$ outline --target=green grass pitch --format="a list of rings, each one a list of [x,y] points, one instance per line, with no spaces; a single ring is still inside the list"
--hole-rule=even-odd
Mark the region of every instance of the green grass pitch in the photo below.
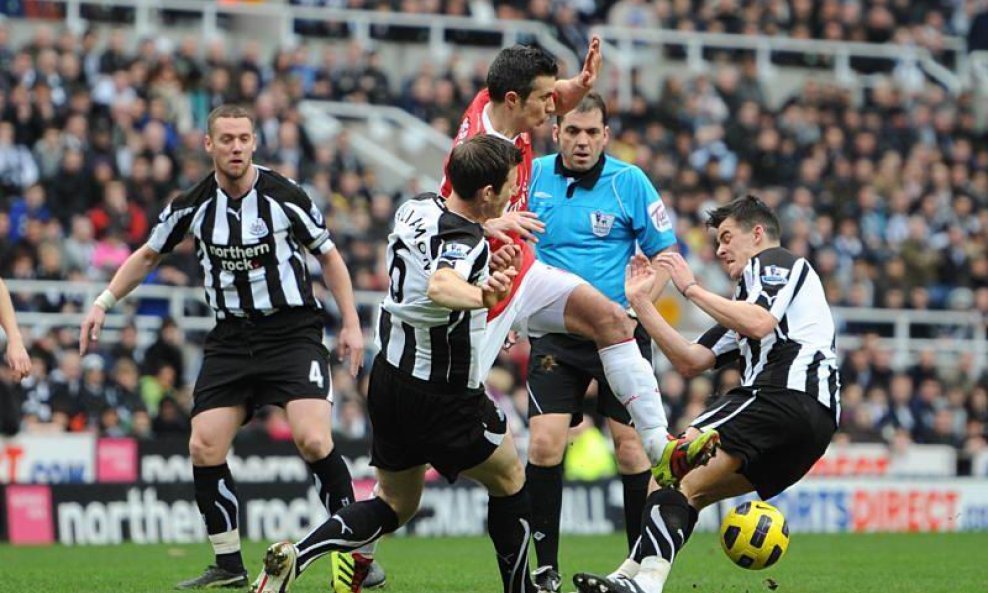
[[[908,593],[983,593],[988,590],[988,533],[873,535],[826,535],[794,534],[787,554],[777,566],[763,571],[747,571],[733,566],[722,552],[714,534],[696,534],[677,561],[665,593],[767,593],[774,583],[776,593]],[[211,560],[208,546],[127,545],[108,547],[0,547],[0,592],[91,593],[164,592],[170,590],[175,582],[198,573]],[[378,555],[390,575],[386,593],[499,593],[501,589],[489,541],[483,538],[415,539],[397,538],[385,540]],[[622,536],[563,538],[561,552],[566,592],[573,589],[569,580],[574,570],[606,572],[620,561],[624,544]],[[292,591],[300,593],[328,593],[328,563],[320,559],[296,584]],[[249,542],[245,547],[245,560],[253,578],[265,546]]]

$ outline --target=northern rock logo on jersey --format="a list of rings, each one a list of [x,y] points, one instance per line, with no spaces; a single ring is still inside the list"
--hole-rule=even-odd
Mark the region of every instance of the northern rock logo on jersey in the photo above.
[[[790,269],[773,265],[769,265],[762,270],[761,283],[765,285],[773,285],[777,286],[786,284],[790,273]]]
[[[611,232],[615,219],[615,215],[606,213],[599,211],[595,211],[590,214],[593,235],[600,237],[606,237]]]

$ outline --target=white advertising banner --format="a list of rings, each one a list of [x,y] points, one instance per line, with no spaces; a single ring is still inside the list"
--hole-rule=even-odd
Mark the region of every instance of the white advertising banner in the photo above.
[[[0,439],[0,484],[91,483],[95,481],[96,438],[91,434],[61,434],[59,435],[22,435],[8,439]]]
[[[811,470],[809,476],[831,476],[835,477],[852,476],[944,477],[956,476],[957,452],[953,447],[942,445],[913,445],[900,449],[895,449],[883,444],[832,444],[824,455]]]

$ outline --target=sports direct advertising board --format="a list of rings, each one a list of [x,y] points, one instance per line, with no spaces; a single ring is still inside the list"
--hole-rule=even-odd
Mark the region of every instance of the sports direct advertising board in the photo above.
[[[842,479],[808,478],[771,500],[784,514],[792,530],[803,532],[927,532],[988,530],[988,479],[960,478],[932,480],[865,478]],[[703,527],[712,529],[718,524],[716,513],[702,513]],[[721,511],[725,512],[750,496],[721,502]]]

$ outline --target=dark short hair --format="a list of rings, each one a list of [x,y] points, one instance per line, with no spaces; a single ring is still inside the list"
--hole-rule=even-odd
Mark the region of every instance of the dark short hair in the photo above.
[[[707,212],[708,219],[706,223],[708,228],[716,229],[728,218],[732,218],[747,230],[751,230],[756,225],[761,225],[770,239],[778,241],[781,233],[779,220],[773,211],[761,200],[757,196],[749,195],[736,199],[725,205]]]
[[[243,106],[230,104],[225,104],[213,109],[209,114],[207,120],[207,133],[212,136],[214,122],[220,118],[247,118],[250,122],[253,130],[255,122],[253,112]]]
[[[451,153],[446,170],[446,174],[454,190],[459,197],[468,201],[474,200],[478,192],[486,186],[492,186],[497,192],[502,189],[511,169],[522,163],[522,153],[515,145],[492,135],[480,134],[455,147]]]
[[[607,126],[608,114],[606,103],[602,96],[598,93],[594,91],[590,91],[577,105],[573,110],[567,113],[587,113],[595,111],[600,111],[602,118],[602,122]],[[557,124],[561,125],[566,114],[557,117]]]
[[[558,66],[551,55],[540,47],[517,45],[501,50],[489,66],[487,77],[487,88],[492,101],[502,102],[510,91],[516,92],[523,101],[527,99],[533,89],[535,79],[540,76],[558,76]]]

